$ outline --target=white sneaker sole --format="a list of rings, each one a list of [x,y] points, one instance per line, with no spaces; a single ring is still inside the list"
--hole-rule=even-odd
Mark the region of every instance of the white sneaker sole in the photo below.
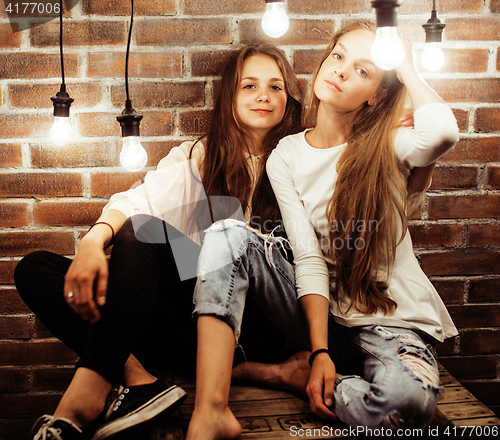
[[[92,440],[104,440],[114,435],[125,431],[148,421],[155,417],[167,409],[172,407],[172,413],[182,402],[187,394],[181,387],[174,385],[140,407],[124,416],[105,425],[96,431]]]

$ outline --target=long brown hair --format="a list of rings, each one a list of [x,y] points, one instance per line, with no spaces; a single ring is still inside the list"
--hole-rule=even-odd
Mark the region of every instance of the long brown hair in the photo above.
[[[235,107],[236,96],[245,60],[252,56],[260,54],[270,57],[276,62],[283,76],[287,97],[287,102],[283,118],[280,123],[271,129],[265,138],[262,147],[262,161],[264,165],[272,151],[282,137],[300,132],[302,128],[302,98],[298,80],[286,58],[275,46],[265,44],[256,46],[248,46],[233,52],[226,63],[222,73],[220,91],[215,101],[208,133],[200,138],[205,146],[205,152],[200,171],[206,196],[230,196],[238,199],[244,211],[251,205],[253,226],[262,226],[265,220],[279,220],[279,209],[265,170],[265,165],[261,167],[253,197],[251,193],[253,184],[251,171],[248,164],[247,157],[250,152],[246,139],[246,127],[237,119]],[[226,212],[218,212],[216,217],[223,218],[228,216]]]
[[[336,265],[336,300],[340,301],[339,293],[340,289],[350,298],[351,306],[363,313],[374,313],[380,309],[385,315],[397,307],[397,303],[388,295],[387,289],[397,246],[405,236],[407,225],[405,210],[406,196],[406,183],[400,171],[400,166],[394,147],[395,130],[398,125],[406,100],[406,90],[397,77],[395,71],[388,71],[384,75],[380,86],[386,91],[384,98],[372,106],[365,103],[355,116],[352,128],[347,137],[347,144],[337,163],[337,178],[332,196],[328,204],[326,213],[330,226],[330,248],[331,256]],[[342,36],[354,30],[363,29],[375,32],[375,25],[369,21],[359,21],[346,26],[334,35],[315,73],[314,80],[322,64]],[[316,116],[320,100],[315,96],[311,96],[306,120],[309,124]]]

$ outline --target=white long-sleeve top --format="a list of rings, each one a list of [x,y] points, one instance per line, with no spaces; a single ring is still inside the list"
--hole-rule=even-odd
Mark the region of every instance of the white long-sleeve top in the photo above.
[[[330,224],[326,216],[326,211],[337,177],[336,164],[346,144],[326,149],[317,149],[308,144],[304,132],[282,139],[267,161],[267,172],[279,204],[285,228],[293,250],[298,298],[311,293],[322,295],[330,301],[330,310],[337,322],[348,327],[369,325],[377,323],[381,325],[421,329],[439,341],[458,333],[441,299],[433,286],[421,269],[413,251],[412,242],[408,231],[396,250],[395,260],[387,294],[399,304],[396,309],[384,316],[381,311],[371,315],[361,313],[353,307],[346,313],[350,304],[349,299],[340,292],[338,305],[331,294],[335,288],[334,265],[329,256],[330,241],[329,236]],[[458,129],[455,117],[447,104],[433,103],[418,108],[414,113],[415,129],[401,127],[396,133],[395,144],[397,155],[408,176],[412,168],[430,165],[449,150],[458,141]]]
[[[147,214],[160,218],[176,228],[197,243],[200,244],[200,233],[191,220],[195,204],[204,202],[207,198],[201,180],[199,171],[204,155],[204,146],[202,142],[197,142],[193,150],[192,159],[188,157],[195,141],[188,141],[183,143],[178,147],[172,148],[168,155],[161,160],[156,169],[147,173],[143,182],[128,190],[112,195],[107,205],[103,208],[103,212],[112,209],[121,211],[127,218],[137,214]],[[249,155],[247,159],[253,178],[253,191],[262,166],[260,156]],[[249,220],[251,214],[249,207],[244,214],[245,221]]]

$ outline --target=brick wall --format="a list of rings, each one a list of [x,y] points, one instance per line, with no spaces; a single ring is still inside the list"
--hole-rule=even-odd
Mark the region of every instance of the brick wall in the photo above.
[[[124,107],[123,68],[129,13],[129,0],[65,0],[70,9],[65,18],[65,63],[68,91],[75,100],[69,117],[75,133],[73,142],[63,147],[54,146],[47,137],[52,119],[51,97],[59,90],[58,20],[29,27],[35,19],[20,15],[11,26],[2,1],[0,11],[0,438],[19,439],[36,415],[52,411],[71,376],[75,356],[47,332],[17,296],[12,275],[18,259],[32,250],[45,249],[72,256],[82,234],[98,215],[110,194],[127,189],[145,173],[128,173],[118,164],[121,142],[119,126],[115,118]],[[446,303],[461,334],[439,346],[442,364],[480,399],[500,413],[500,92],[500,0],[437,0],[439,17],[448,24],[444,32],[446,64],[438,73],[424,74],[429,82],[454,109],[461,129],[461,141],[438,165],[432,187],[411,227],[418,258]],[[265,9],[264,0],[137,0],[130,70],[131,95],[134,107],[144,115],[141,130],[151,169],[171,147],[204,131],[217,82],[216,71],[228,50],[246,44],[272,40],[260,30],[260,20]],[[343,21],[358,17],[373,17],[369,0],[286,0],[292,26],[285,36],[273,41],[285,51],[305,86],[320,51]],[[419,56],[423,51],[424,32],[421,26],[430,17],[431,0],[407,0],[401,8],[400,24],[412,40]]]

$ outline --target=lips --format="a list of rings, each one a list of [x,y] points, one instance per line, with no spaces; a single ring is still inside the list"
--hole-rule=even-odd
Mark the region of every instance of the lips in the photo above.
[[[259,114],[263,115],[268,114],[272,112],[272,110],[263,109],[257,108],[259,109],[252,109],[252,111],[258,114]]]
[[[334,82],[330,80],[325,80],[325,82],[329,88],[330,88],[336,91],[341,92],[343,92],[342,91],[338,85]]]

